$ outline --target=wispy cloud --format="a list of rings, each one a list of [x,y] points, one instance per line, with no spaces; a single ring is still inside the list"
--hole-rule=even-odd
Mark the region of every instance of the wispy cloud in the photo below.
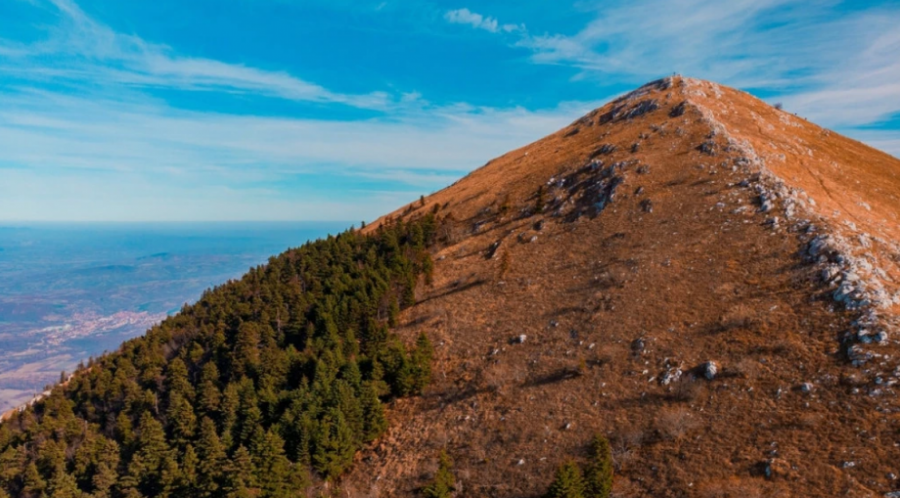
[[[900,112],[900,20],[900,5],[865,8],[847,2],[807,2],[800,0],[737,0],[726,2],[712,2],[705,0],[644,0],[611,4],[605,2],[590,12],[592,19],[575,33],[534,35],[524,32],[512,45],[530,50],[533,63],[569,66],[578,70],[576,78],[637,84],[655,77],[676,72],[775,95],[791,110],[825,125],[846,129],[884,119]]]
[[[464,105],[408,109],[391,117],[352,121],[246,116],[177,110],[158,103],[74,97],[34,91],[28,92],[0,92],[0,172],[0,217],[8,219],[52,219],[60,202],[67,204],[66,216],[96,219],[178,219],[188,213],[194,219],[301,219],[316,218],[351,219],[363,213],[386,212],[420,193],[438,189],[490,158],[554,131],[597,103],[570,103],[545,111],[480,108]],[[381,195],[361,194],[360,189],[384,190]],[[121,204],[128,207],[111,211],[108,206]]]
[[[70,97],[48,92],[29,91],[22,93],[3,93],[0,102],[0,147],[5,151],[0,162],[79,168],[144,171],[156,168],[187,170],[209,167],[231,167],[242,170],[257,163],[261,167],[304,168],[318,163],[382,169],[463,171],[495,155],[538,138],[563,126],[598,103],[564,103],[554,109],[533,112],[522,108],[498,109],[458,105],[409,109],[389,117],[350,121],[229,115],[210,112],[189,112],[147,102]]]
[[[60,17],[42,40],[26,44],[0,40],[0,71],[13,78],[0,91],[0,219],[168,220],[172,219],[352,219],[363,213],[382,213],[426,191],[434,190],[497,155],[558,129],[597,103],[570,103],[538,112],[517,107],[495,108],[455,104],[434,105],[416,91],[389,95],[378,92],[356,95],[337,93],[287,73],[181,55],[169,47],[117,32],[93,19],[70,0],[50,0]],[[344,119],[239,115],[211,110],[190,111],[173,107],[150,91],[156,88],[248,94],[381,111]],[[53,84],[62,80],[72,84],[61,90]]]
[[[140,87],[159,87],[193,91],[217,91],[244,92],[291,100],[343,104],[359,108],[382,109],[388,106],[391,97],[382,91],[361,95],[349,95],[332,92],[323,87],[281,71],[271,71],[209,59],[180,56],[167,46],[148,42],[136,36],[119,33],[91,18],[71,0],[50,0],[60,13],[62,21],[50,30],[46,39],[27,45],[0,39],[0,56],[6,59],[0,68],[3,72],[22,78],[50,78],[89,81],[93,84],[110,84]],[[52,59],[52,65],[45,64],[48,59]]]
[[[468,25],[474,28],[483,30],[494,33],[524,31],[524,25],[508,24],[502,24],[495,18],[473,12],[466,8],[456,9],[445,12],[444,19],[450,23]]]

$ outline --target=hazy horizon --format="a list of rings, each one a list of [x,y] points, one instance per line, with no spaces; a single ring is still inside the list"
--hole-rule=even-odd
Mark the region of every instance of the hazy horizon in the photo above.
[[[49,222],[7,227],[0,221],[0,326],[0,413],[26,400],[45,384],[55,382],[61,370],[71,371],[80,361],[118,347],[121,342],[144,333],[148,328],[200,298],[203,291],[242,275],[249,269],[290,248],[295,248],[310,240],[337,233],[350,226],[342,222],[314,222],[234,223],[214,222],[95,222],[67,223]]]

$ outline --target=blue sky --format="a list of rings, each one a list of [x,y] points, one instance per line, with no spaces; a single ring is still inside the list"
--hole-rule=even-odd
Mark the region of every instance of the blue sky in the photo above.
[[[0,221],[63,220],[366,220],[442,187],[495,156],[552,132],[615,96],[655,78],[677,72],[740,88],[900,157],[900,1],[658,0],[550,2],[481,1],[476,3],[415,0],[1,0],[0,5]]]

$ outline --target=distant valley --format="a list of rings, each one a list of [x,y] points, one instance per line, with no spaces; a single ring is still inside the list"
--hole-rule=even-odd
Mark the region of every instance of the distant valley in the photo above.
[[[142,334],[150,327],[199,297],[205,289],[241,275],[250,267],[263,263],[271,255],[304,242],[345,228],[348,223],[238,223],[182,224],[77,224],[73,225],[39,224],[0,227],[0,334],[0,412],[4,412],[29,400],[46,385],[58,380],[63,370],[70,372],[83,360],[117,348],[123,341]]]

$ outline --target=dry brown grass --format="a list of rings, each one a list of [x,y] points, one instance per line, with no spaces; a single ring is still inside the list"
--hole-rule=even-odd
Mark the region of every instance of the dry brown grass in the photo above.
[[[671,396],[673,400],[684,403],[689,403],[695,401],[700,395],[704,388],[702,381],[693,378],[689,375],[683,375],[681,379],[674,383],[671,387]]]
[[[702,498],[763,498],[763,490],[760,482],[747,482],[738,480],[732,481],[708,483],[700,486],[699,496]]]
[[[696,419],[689,409],[681,407],[671,407],[663,409],[656,419],[655,429],[663,439],[674,440],[682,440],[687,434],[698,426]]]

